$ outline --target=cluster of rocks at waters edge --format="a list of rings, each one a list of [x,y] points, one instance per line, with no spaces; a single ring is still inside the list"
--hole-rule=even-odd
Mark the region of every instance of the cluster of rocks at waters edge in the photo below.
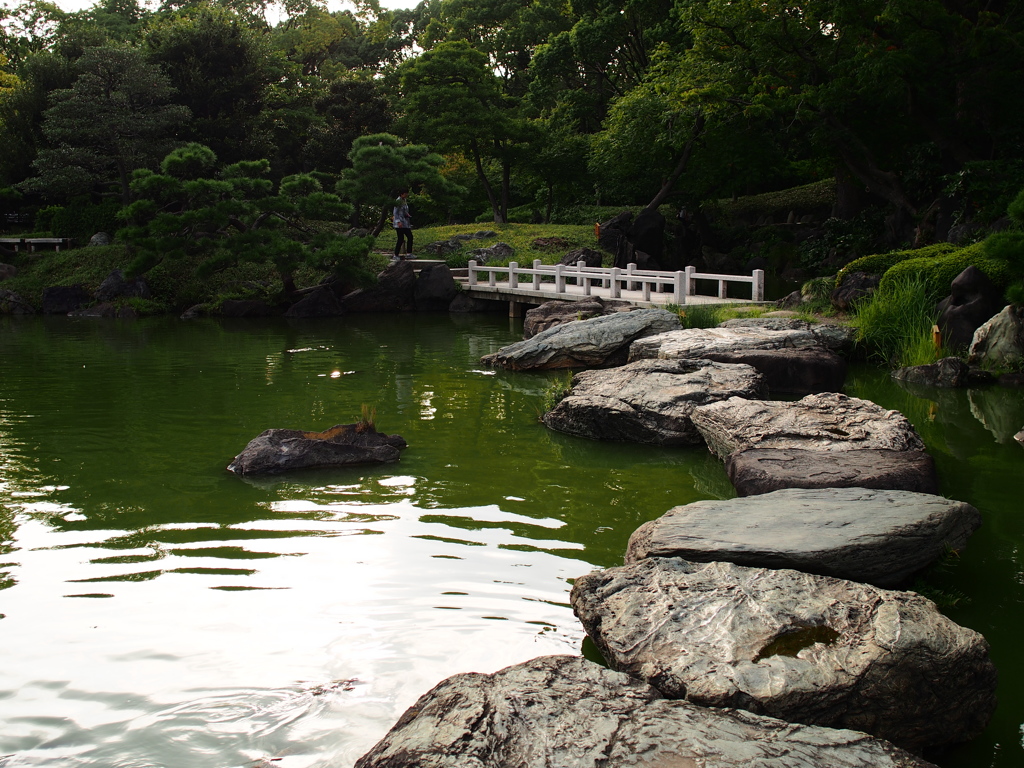
[[[741,351],[840,349],[843,335],[827,330],[831,348],[811,330],[772,322],[757,335],[746,325],[723,332],[642,334],[630,346],[631,364],[576,374],[569,394],[543,418],[553,428],[587,437],[673,444],[693,442],[695,431],[728,465],[742,498],[686,504],[640,526],[631,537],[623,565],[577,578],[570,596],[573,610],[614,672],[577,657],[544,657],[488,675],[456,675],[423,696],[358,764],[356,768],[553,765],[586,768],[609,765],[684,766],[930,766],[912,754],[974,738],[984,729],[995,707],[996,674],[984,637],[945,618],[932,602],[912,592],[894,591],[950,549],[959,551],[982,520],[976,508],[935,495],[934,465],[917,433],[901,414],[836,392],[815,393],[795,402],[763,401],[765,375],[751,366],[707,360],[729,340]],[[605,315],[547,329],[539,344],[489,356],[487,362],[519,369],[587,358],[610,318]],[[607,366],[621,348],[595,361]]]

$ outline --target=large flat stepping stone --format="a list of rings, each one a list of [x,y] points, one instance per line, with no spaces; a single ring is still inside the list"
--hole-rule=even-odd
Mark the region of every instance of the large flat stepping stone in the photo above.
[[[752,327],[774,330],[805,330],[811,332],[822,346],[838,354],[845,354],[851,351],[854,347],[857,330],[849,326],[824,322],[814,323],[796,318],[766,317],[759,318],[735,318],[722,322],[718,327],[725,328]]]
[[[637,340],[630,347],[628,360],[653,359],[703,359],[751,365],[764,375],[770,392],[801,394],[840,390],[846,375],[846,362],[824,345],[805,322],[804,327],[790,327],[751,325],[671,331]]]
[[[847,488],[819,490],[789,489],[746,498],[700,501],[674,508],[661,517],[641,525],[630,537],[625,558],[627,564],[653,557],[677,557],[696,562],[727,561],[746,566],[793,569],[888,587],[905,585],[912,576],[942,556],[947,549],[960,550],[981,523],[981,514],[971,505],[937,496],[910,492]]]
[[[930,764],[884,741],[858,732],[792,724],[736,710],[701,708],[684,701],[667,700],[647,684],[578,657],[549,655],[490,674],[459,674],[441,682],[406,711],[389,733],[354,765],[359,768],[601,768],[633,766],[641,768],[935,768]]]
[[[639,338],[679,328],[681,320],[673,313],[659,309],[643,309],[629,312],[621,312],[567,323],[544,330],[532,337],[505,347],[480,359],[485,364],[516,370],[532,370],[599,367],[625,364],[631,342]]]
[[[703,445],[703,439],[691,421],[690,415],[695,407],[730,397],[759,398],[766,395],[762,377],[748,365],[729,365],[702,360],[642,360],[613,369],[583,371],[573,377],[570,392],[541,418],[550,429],[590,439],[628,441],[666,446]]]
[[[897,411],[884,409],[872,402],[835,393],[825,393],[807,396],[796,402],[772,401],[757,401],[734,398],[696,408],[690,417],[712,451],[723,460],[734,452],[751,448],[794,448],[822,451],[845,451],[855,449],[883,449],[899,451],[925,451],[925,446],[909,421]]]
[[[671,330],[634,341],[629,348],[629,360],[650,359],[694,359],[705,358],[710,354],[715,354],[755,350],[807,349],[821,347],[817,337],[807,329],[792,328],[782,329],[755,327],[741,327]]]
[[[570,597],[575,612],[611,667],[648,682],[670,698],[683,698],[701,706],[736,707],[794,722],[861,730],[913,751],[969,740],[982,733],[995,707],[996,673],[983,636],[949,621],[930,601],[914,593],[883,590],[873,586],[795,571],[748,568],[728,563],[692,563],[676,558],[651,558],[577,579]]]
[[[767,493],[785,488],[866,488],[909,491],[938,494],[938,482],[934,461],[927,453],[919,451],[897,451],[885,449],[856,449],[841,451],[771,448],[752,448],[729,454],[725,464],[726,472],[741,497]]]

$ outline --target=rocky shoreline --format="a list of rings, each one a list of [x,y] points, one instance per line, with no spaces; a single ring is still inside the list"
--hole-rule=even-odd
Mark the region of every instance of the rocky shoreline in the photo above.
[[[618,765],[673,766],[928,766],[920,756],[979,736],[994,711],[997,675],[984,637],[947,619],[929,599],[900,588],[947,551],[962,549],[981,522],[981,514],[968,504],[938,497],[934,466],[915,430],[903,415],[839,393],[846,364],[831,364],[850,344],[842,328],[816,332],[802,321],[768,318],[710,330],[658,329],[670,319],[641,318],[648,309],[555,324],[483,361],[517,370],[580,366],[582,348],[592,369],[577,373],[567,394],[542,418],[547,427],[582,437],[674,445],[705,445],[726,463],[741,498],[686,504],[640,526],[630,539],[623,566],[583,575],[575,581],[570,598],[575,614],[611,669],[579,657],[543,657],[487,675],[456,675],[425,694],[357,764],[357,768],[553,765],[578,768]],[[762,399],[782,390],[774,380],[812,392],[796,402]],[[808,359],[829,360],[826,376]]]

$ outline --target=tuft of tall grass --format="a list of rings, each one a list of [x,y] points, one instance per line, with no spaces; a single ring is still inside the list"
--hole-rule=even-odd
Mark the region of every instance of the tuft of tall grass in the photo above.
[[[933,363],[943,355],[943,350],[935,345],[931,330],[937,319],[936,304],[929,294],[927,281],[919,275],[907,275],[882,286],[874,295],[857,306],[852,324],[857,330],[857,341],[866,347],[870,356],[894,368]]]

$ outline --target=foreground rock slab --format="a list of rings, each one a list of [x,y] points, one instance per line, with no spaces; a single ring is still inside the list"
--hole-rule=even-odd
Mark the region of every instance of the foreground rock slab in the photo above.
[[[872,402],[835,393],[824,393],[807,396],[796,402],[770,401],[756,401],[734,398],[696,408],[690,417],[712,451],[723,460],[736,451],[751,448],[795,448],[822,451],[833,451],[857,449],[883,449],[901,451],[925,451],[925,446],[909,421],[897,411],[883,409]]]
[[[730,454],[726,460],[726,472],[740,496],[750,496],[790,488],[865,488],[910,491],[931,494],[938,494],[938,482],[934,461],[927,453],[916,451],[898,451],[883,449],[856,449],[841,451],[770,448],[752,448]]]
[[[668,446],[703,444],[703,439],[691,421],[690,415],[695,407],[730,397],[758,398],[766,395],[762,377],[748,365],[729,365],[702,360],[641,360],[618,368],[580,372],[573,377],[571,391],[541,419],[551,429],[590,439],[629,441]]]
[[[736,707],[794,722],[862,730],[913,751],[968,740],[982,733],[995,707],[996,674],[984,637],[949,620],[929,601],[915,593],[888,591],[864,584],[788,570],[749,568],[721,562],[698,564],[675,558],[652,558],[578,578],[570,598],[577,616],[612,668],[647,681],[671,698],[684,698],[700,706]]]
[[[933,765],[878,739],[853,731],[794,725],[736,710],[699,708],[684,701],[667,700],[648,685],[578,657],[548,655],[491,674],[461,674],[448,678],[418,700],[372,750],[356,762],[356,768],[601,768],[612,766],[642,766],[653,768],[928,768]]]
[[[526,370],[601,367],[625,364],[630,344],[640,338],[680,327],[680,321],[677,315],[661,309],[643,309],[629,312],[621,312],[551,327],[530,338],[503,348],[497,352],[480,358],[483,363],[513,370]]]
[[[663,516],[640,526],[631,536],[625,558],[626,564],[653,557],[679,557],[692,562],[726,561],[747,566],[793,569],[888,587],[904,585],[915,574],[942,556],[947,549],[961,550],[981,523],[981,514],[971,505],[937,496],[910,492],[846,488],[818,490],[788,489],[748,498],[701,501],[673,508]]]
[[[362,423],[337,425],[323,432],[309,432],[287,429],[269,429],[253,439],[246,447],[228,466],[227,470],[243,475],[272,474],[302,469],[334,467],[358,464],[395,462],[399,459],[400,450],[407,446],[406,441],[398,435],[385,435],[374,430],[372,426]]]

